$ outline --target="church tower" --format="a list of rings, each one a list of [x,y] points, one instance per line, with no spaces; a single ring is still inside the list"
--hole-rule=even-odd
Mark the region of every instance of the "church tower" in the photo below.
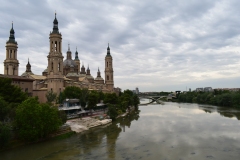
[[[6,43],[6,59],[4,61],[4,75],[14,75],[18,76],[18,71],[19,63],[17,59],[17,51],[18,45],[16,41],[15,40],[15,33],[13,28],[13,24],[12,22],[12,27],[10,31],[10,34],[9,39]]]
[[[110,50],[109,45],[108,43],[107,54],[105,58],[105,83],[107,87],[107,89],[110,89],[108,90],[113,91],[114,86],[113,71],[112,57],[110,53]]]
[[[48,86],[48,91],[53,91],[53,92],[58,94],[62,91],[63,91],[64,78],[63,77],[63,58],[64,58],[62,54],[62,36],[58,28],[58,22],[56,16],[56,12],[55,14],[55,18],[53,22],[53,31],[49,33],[51,34],[49,36],[50,42],[50,49],[48,57],[47,55],[48,61],[48,72],[47,76]]]
[[[77,47],[76,46],[75,59],[74,60],[77,66],[77,74],[81,73],[80,72],[80,61],[78,55]]]

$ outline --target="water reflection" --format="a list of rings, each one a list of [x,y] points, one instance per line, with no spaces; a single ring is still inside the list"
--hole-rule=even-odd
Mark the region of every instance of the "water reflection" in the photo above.
[[[206,112],[207,113],[212,113],[217,112],[222,116],[230,118],[234,118],[234,117],[238,119],[239,121],[240,119],[240,109],[236,108],[221,107],[206,105],[199,105],[199,109],[200,109]]]
[[[43,143],[27,146],[20,148],[11,150],[0,154],[1,159],[42,159],[46,160],[69,159],[73,160],[92,159],[148,159],[152,160],[159,159],[178,159],[191,160],[216,159],[220,160],[231,159],[239,159],[240,155],[240,122],[235,118],[239,118],[239,110],[218,107],[206,105],[179,103],[165,103],[165,105],[155,105],[141,106],[139,111],[128,116],[120,118],[108,126],[92,129],[88,131],[63,140],[50,141]]]

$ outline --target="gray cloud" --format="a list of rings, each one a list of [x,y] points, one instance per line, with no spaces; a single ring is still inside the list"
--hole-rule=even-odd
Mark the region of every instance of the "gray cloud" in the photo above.
[[[240,65],[239,61],[240,57],[239,45],[240,39],[240,22],[238,19],[240,12],[239,10],[240,2],[236,0],[190,1],[186,2],[173,0],[169,1],[164,0],[158,1],[153,0],[147,1],[115,1],[117,0],[110,1],[106,0],[100,1],[95,0],[87,2],[85,1],[59,1],[55,0],[49,1],[32,1],[29,0],[23,1],[18,0],[14,1],[3,1],[0,7],[1,24],[0,33],[0,55],[2,63],[5,58],[5,43],[9,36],[9,32],[11,27],[11,21],[14,21],[14,27],[19,47],[18,50],[18,56],[20,64],[20,69],[19,74],[24,72],[28,57],[32,65],[32,69],[35,74],[40,74],[47,67],[47,55],[49,51],[49,33],[52,29],[52,25],[55,9],[57,12],[57,18],[59,22],[59,28],[63,38],[63,54],[65,57],[69,42],[73,56],[78,46],[79,57],[85,66],[90,65],[91,73],[95,78],[97,70],[99,66],[104,78],[104,60],[106,53],[107,44],[109,41],[113,60],[115,80],[115,85],[125,89],[132,89],[138,86],[141,91],[148,91],[152,90],[159,91],[172,91],[181,89],[184,90],[188,86],[192,88],[208,86],[219,87],[239,87],[237,82],[240,78]],[[3,65],[0,65],[0,73],[3,73]]]

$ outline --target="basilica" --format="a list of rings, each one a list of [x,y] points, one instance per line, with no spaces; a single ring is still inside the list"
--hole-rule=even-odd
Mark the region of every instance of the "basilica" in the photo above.
[[[4,75],[0,75],[0,77],[7,77],[13,80],[13,84],[18,86],[24,91],[29,93],[29,95],[38,97],[40,102],[46,102],[46,93],[49,91],[59,94],[68,86],[75,86],[81,88],[86,88],[91,91],[92,90],[101,91],[105,93],[117,93],[121,90],[118,88],[114,88],[113,60],[110,51],[109,43],[107,49],[107,53],[105,57],[105,80],[101,77],[101,73],[98,67],[97,77],[95,79],[91,74],[89,65],[86,70],[84,64],[81,65],[80,58],[79,60],[77,49],[76,50],[74,57],[73,56],[68,44],[68,50],[66,53],[66,57],[65,61],[62,52],[62,36],[59,30],[58,25],[58,21],[55,14],[55,18],[53,22],[53,29],[50,33],[49,38],[49,52],[47,58],[48,65],[41,75],[36,75],[32,70],[29,60],[26,66],[26,71],[19,76],[18,71],[19,63],[17,57],[17,51],[18,45],[15,39],[15,32],[12,25],[10,32],[9,40],[6,43],[6,58],[4,61]]]

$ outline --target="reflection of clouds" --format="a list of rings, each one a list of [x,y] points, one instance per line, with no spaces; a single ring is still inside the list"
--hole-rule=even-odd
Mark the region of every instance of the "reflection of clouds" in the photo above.
[[[158,153],[156,155],[164,155],[171,159],[180,159],[178,157],[190,159],[192,155],[196,155],[194,159],[205,159],[207,154],[214,155],[218,159],[224,159],[230,155],[223,152],[217,153],[227,147],[228,148],[240,148],[240,134],[239,136],[240,127],[239,123],[234,119],[225,118],[221,116],[216,112],[208,114],[198,108],[200,106],[194,104],[191,109],[186,108],[192,106],[188,104],[183,104],[171,103],[171,106],[167,104],[166,106],[140,106],[141,112],[139,121],[129,129],[128,134],[123,136],[130,141],[119,142],[123,148],[133,148],[145,144],[151,150]],[[234,157],[239,154],[235,152],[230,154]],[[177,105],[181,105],[181,109],[177,109]],[[167,156],[166,153],[175,153]]]

